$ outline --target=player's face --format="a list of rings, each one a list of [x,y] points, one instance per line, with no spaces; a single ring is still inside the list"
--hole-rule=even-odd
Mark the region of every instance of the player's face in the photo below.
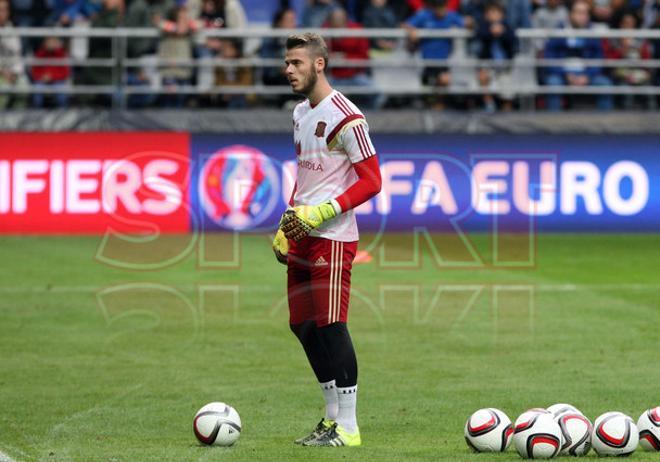
[[[287,51],[285,59],[286,69],[286,74],[293,91],[300,94],[307,95],[311,93],[317,82],[318,78],[315,64],[308,50],[304,48],[295,48]]]

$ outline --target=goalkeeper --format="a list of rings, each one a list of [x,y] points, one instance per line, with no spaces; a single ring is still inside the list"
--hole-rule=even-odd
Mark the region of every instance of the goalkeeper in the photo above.
[[[293,90],[308,98],[295,107],[293,114],[294,137],[298,166],[296,181],[289,208],[283,213],[273,245],[277,260],[287,264],[290,328],[300,341],[321,388],[326,404],[325,414],[312,431],[294,442],[307,446],[359,446],[361,442],[356,416],[357,388],[357,360],[346,323],[349,300],[352,263],[357,250],[358,234],[354,208],[378,194],[382,185],[376,153],[370,139],[366,120],[360,110],[339,92],[331,88],[325,76],[328,54],[324,40],[316,34],[306,33],[289,37],[287,41],[286,73]]]

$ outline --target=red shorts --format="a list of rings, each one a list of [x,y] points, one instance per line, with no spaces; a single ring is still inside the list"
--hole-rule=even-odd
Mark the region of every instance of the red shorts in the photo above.
[[[357,250],[357,241],[351,242],[343,242],[309,236],[296,243],[291,240],[288,256],[288,297],[290,317],[290,324],[299,324],[305,321],[314,320],[318,326],[323,326],[337,322],[346,322],[349,300],[352,263]]]

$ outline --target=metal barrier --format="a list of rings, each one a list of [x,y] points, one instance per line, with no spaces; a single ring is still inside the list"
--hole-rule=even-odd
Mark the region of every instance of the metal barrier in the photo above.
[[[534,42],[554,37],[577,38],[636,38],[660,41],[660,30],[556,30],[520,29],[516,31],[520,51],[513,59],[505,61],[479,60],[468,53],[472,33],[464,29],[436,30],[417,30],[418,39],[448,39],[453,41],[452,55],[446,60],[426,60],[407,51],[405,43],[409,33],[403,29],[306,29],[328,38],[355,37],[393,39],[399,44],[394,51],[387,53],[373,53],[369,60],[361,61],[331,58],[331,66],[370,68],[373,79],[373,86],[338,86],[344,93],[361,95],[372,94],[418,96],[423,95],[480,95],[508,92],[528,100],[527,109],[534,109],[528,98],[538,95],[560,94],[599,95],[660,95],[660,87],[652,85],[631,86],[627,85],[588,86],[580,87],[539,85],[537,74],[538,69],[567,64],[567,60],[538,58]],[[156,56],[128,58],[127,48],[128,40],[143,38],[156,39],[163,36],[158,29],[112,28],[0,28],[0,37],[14,37],[27,38],[56,36],[74,39],[107,38],[111,40],[112,57],[106,58],[94,58],[40,59],[26,55],[20,58],[25,66],[48,65],[62,65],[77,68],[107,68],[111,76],[110,85],[79,85],[71,83],[51,88],[41,85],[0,85],[0,93],[21,94],[39,93],[43,94],[98,95],[110,95],[114,106],[125,107],[127,96],[137,94],[168,94],[287,95],[292,92],[289,86],[269,86],[259,83],[247,86],[229,85],[220,86],[208,81],[194,85],[163,86],[159,78],[159,69],[175,66],[196,69],[199,74],[212,72],[217,68],[242,66],[258,70],[283,66],[282,60],[262,58],[255,55],[236,59],[209,58],[183,59],[163,59]],[[212,29],[202,30],[191,36],[191,43],[199,43],[210,37],[241,39],[254,42],[266,38],[282,38],[294,33],[300,33],[302,29],[249,29]],[[586,67],[626,67],[652,70],[660,68],[660,60],[630,59],[571,59],[571,63]],[[507,68],[513,77],[505,85],[484,87],[477,82],[476,73],[481,68]],[[448,67],[452,73],[452,83],[446,87],[423,85],[420,76],[426,66]],[[135,86],[127,84],[127,74],[133,69],[149,69],[152,77],[149,85]]]

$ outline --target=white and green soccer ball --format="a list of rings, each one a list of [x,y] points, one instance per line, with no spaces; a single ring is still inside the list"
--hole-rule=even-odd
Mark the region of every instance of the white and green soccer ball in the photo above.
[[[221,402],[212,402],[202,407],[196,414],[193,421],[193,430],[195,435],[200,442],[207,445],[230,446],[238,440],[242,430],[240,417],[237,411],[233,407]]]

